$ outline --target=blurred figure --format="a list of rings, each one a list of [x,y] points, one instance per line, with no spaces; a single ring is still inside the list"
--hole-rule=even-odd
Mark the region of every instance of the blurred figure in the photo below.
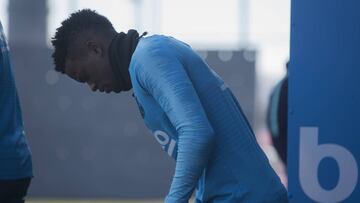
[[[23,203],[32,177],[33,177],[32,166],[31,153],[26,141],[20,106],[14,79],[11,68],[9,48],[0,21],[0,46],[1,50],[0,61],[0,203]]]
[[[99,90],[107,93],[133,90],[135,98],[146,126],[153,132],[155,138],[167,154],[176,160],[175,172],[169,192],[165,200],[166,203],[183,203],[188,202],[193,192],[197,187],[196,199],[198,203],[206,202],[283,203],[288,202],[286,190],[271,167],[265,155],[257,143],[254,135],[235,97],[224,82],[187,44],[168,36],[156,35],[145,37],[134,30],[117,33],[109,20],[93,11],[86,9],[72,14],[58,29],[52,41],[55,49],[53,56],[56,70],[65,74],[79,82],[88,84],[93,91]]]
[[[288,71],[289,61],[286,64],[286,74],[281,81],[278,82],[272,91],[269,102],[268,106],[267,115],[267,125],[270,131],[273,143],[274,146],[277,152],[286,168],[287,165],[287,140],[288,118]]]

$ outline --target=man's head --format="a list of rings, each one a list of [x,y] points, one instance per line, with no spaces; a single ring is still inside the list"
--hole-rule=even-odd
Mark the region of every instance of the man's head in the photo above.
[[[84,9],[74,13],[67,19],[63,21],[61,25],[57,30],[55,36],[51,39],[55,50],[52,56],[54,60],[55,70],[65,74],[79,82],[86,83],[90,86],[93,91],[99,90],[107,92],[120,92],[120,88],[117,83],[111,67],[108,52],[111,41],[116,34],[116,32],[111,23],[106,17],[98,14],[94,11],[88,9]]]

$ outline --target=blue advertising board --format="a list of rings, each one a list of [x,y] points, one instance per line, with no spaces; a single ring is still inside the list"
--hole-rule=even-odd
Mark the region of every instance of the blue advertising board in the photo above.
[[[315,202],[326,203],[335,202],[356,203],[360,202],[359,166],[360,162],[360,11],[360,1],[356,0],[292,0],[290,64],[289,71],[289,111],[288,152],[289,195],[291,203],[300,203]]]

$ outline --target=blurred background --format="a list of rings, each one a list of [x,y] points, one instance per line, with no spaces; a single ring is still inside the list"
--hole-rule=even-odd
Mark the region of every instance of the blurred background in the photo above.
[[[35,176],[31,185],[29,197],[32,202],[49,202],[53,199],[64,199],[68,201],[100,199],[152,201],[160,200],[167,194],[175,162],[167,157],[145,127],[140,114],[130,92],[125,94],[110,94],[92,93],[87,86],[81,85],[54,71],[51,57],[52,51],[50,41],[61,21],[68,17],[70,13],[83,8],[91,8],[108,17],[118,32],[136,28],[140,33],[146,31],[150,34],[161,34],[170,35],[190,44],[228,84],[235,94],[243,108],[255,132],[259,142],[268,156],[274,168],[286,184],[285,172],[272,146],[265,120],[270,93],[275,84],[286,74],[285,64],[289,57],[290,7],[290,0],[140,0],[0,0],[0,17],[10,44],[13,69],[21,102],[27,137],[32,150]]]

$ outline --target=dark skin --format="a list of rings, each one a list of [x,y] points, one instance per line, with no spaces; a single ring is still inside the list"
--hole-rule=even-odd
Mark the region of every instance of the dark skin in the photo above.
[[[111,41],[114,35],[110,34],[106,35],[97,33],[92,31],[88,31],[83,35],[75,42],[69,46],[68,56],[66,57],[65,64],[65,74],[77,81],[83,83],[87,83],[93,91],[97,91],[109,93],[112,92],[119,93],[121,89],[118,84],[112,71],[109,58],[108,51]]]

